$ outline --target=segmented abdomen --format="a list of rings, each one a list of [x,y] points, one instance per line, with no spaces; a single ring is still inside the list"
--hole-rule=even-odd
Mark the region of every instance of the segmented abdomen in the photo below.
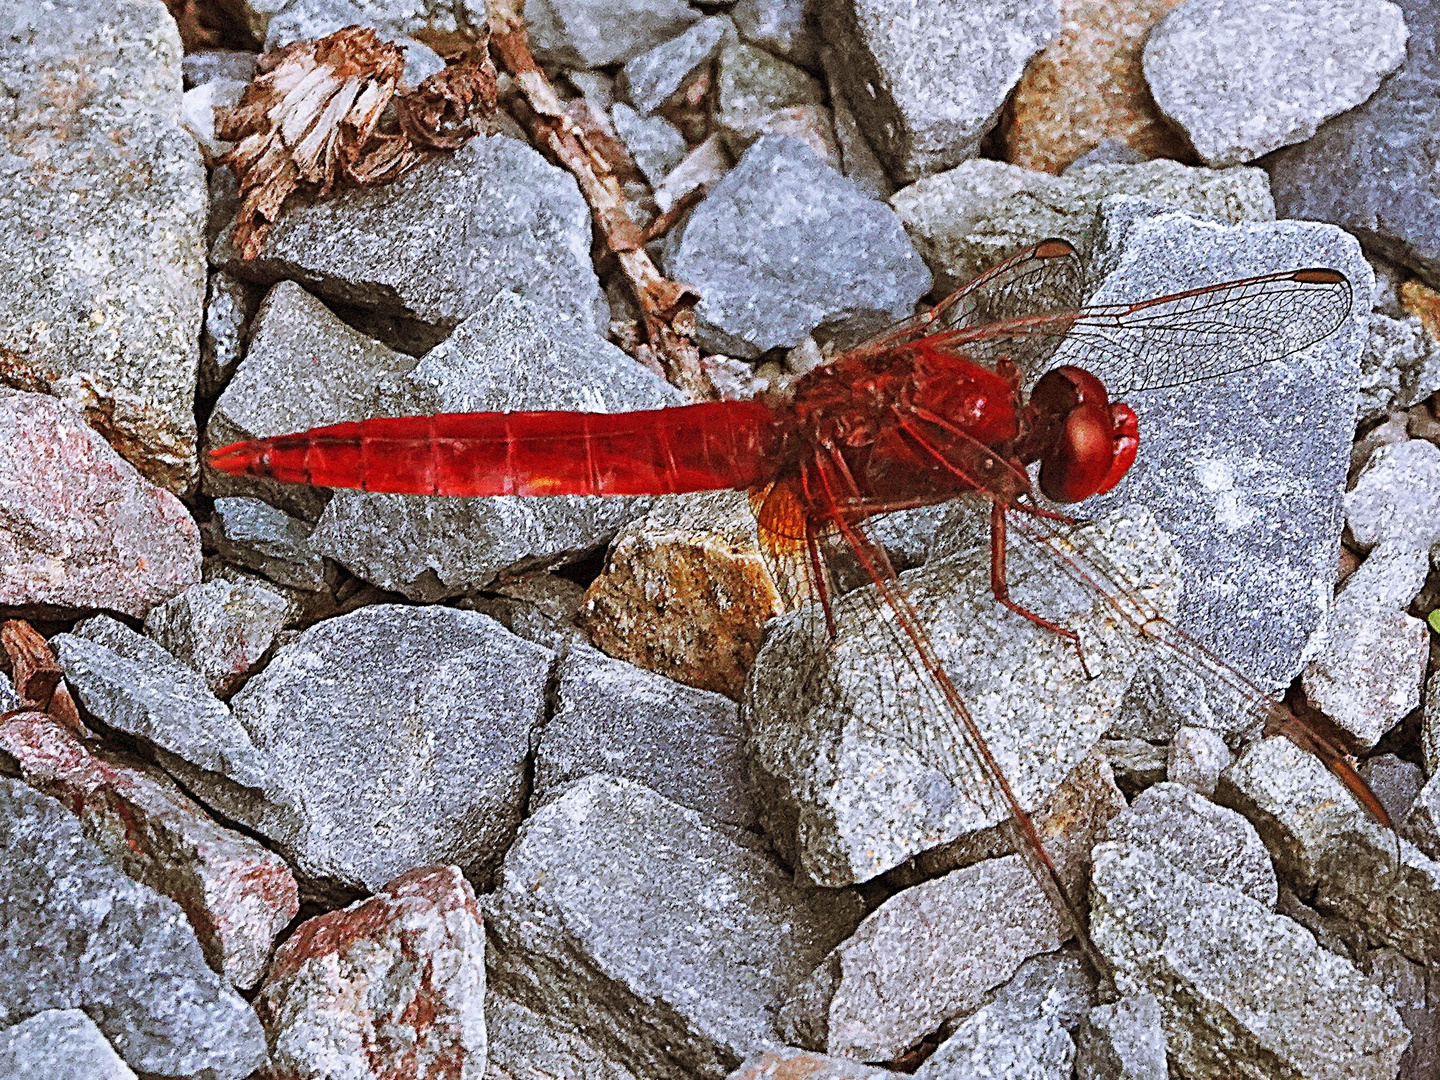
[[[473,496],[566,494],[585,495],[663,494],[754,486],[773,478],[786,440],[787,421],[771,407],[759,401],[726,401],[628,413],[532,412],[455,414],[371,419],[328,426],[302,433],[233,444],[212,452],[211,464],[225,472],[269,477],[280,481],[393,493]]]

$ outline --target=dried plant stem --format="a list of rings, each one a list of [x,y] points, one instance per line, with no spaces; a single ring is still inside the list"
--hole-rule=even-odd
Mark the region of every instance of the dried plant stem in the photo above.
[[[487,0],[491,44],[500,62],[513,77],[524,104],[533,139],[548,150],[574,176],[609,247],[630,284],[641,311],[649,351],[669,381],[695,400],[714,399],[718,394],[700,362],[700,353],[693,340],[695,294],[687,288],[662,276],[644,248],[645,237],[626,211],[621,185],[607,161],[572,116],[531,54],[522,13],[523,0]]]

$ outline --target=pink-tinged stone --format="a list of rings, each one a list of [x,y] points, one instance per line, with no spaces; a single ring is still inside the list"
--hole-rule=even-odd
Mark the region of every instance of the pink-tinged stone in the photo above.
[[[25,711],[0,720],[0,750],[15,761],[25,782],[58,800],[79,817],[84,832],[132,878],[175,900],[192,924],[208,963],[239,988],[253,986],[262,976],[276,936],[298,912],[298,887],[285,861],[250,838],[216,824],[165,775],[150,766],[94,751],[43,713]]]
[[[201,579],[201,549],[198,528],[179,498],[146,480],[85,422],[77,408],[47,395],[0,388],[0,605],[64,612],[103,608],[138,617]]]
[[[267,1032],[270,1054],[265,1080],[309,1080],[341,1076],[354,1080],[481,1080],[486,1061],[484,932],[474,892],[457,867],[442,865],[406,871],[370,898],[304,922],[278,950],[255,1005]]]
[[[736,1070],[726,1080],[884,1080],[898,1076],[889,1070],[789,1047],[762,1052],[749,1058]]]

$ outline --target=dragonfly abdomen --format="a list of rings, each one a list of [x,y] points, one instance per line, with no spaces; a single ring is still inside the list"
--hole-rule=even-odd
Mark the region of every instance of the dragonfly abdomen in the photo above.
[[[731,401],[617,414],[542,411],[375,418],[314,429],[304,433],[233,444],[212,453],[211,463],[222,471],[279,480],[390,493],[465,496],[522,495],[636,495],[751,487],[773,478],[785,441],[785,423],[773,408],[759,401]]]

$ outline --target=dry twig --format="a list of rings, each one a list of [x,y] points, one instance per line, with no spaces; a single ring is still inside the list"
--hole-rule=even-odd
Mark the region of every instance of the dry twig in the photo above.
[[[322,197],[338,183],[368,185],[394,180],[434,152],[454,149],[485,129],[496,108],[495,70],[481,42],[472,54],[426,79],[416,90],[401,92],[404,57],[399,46],[380,40],[374,30],[353,25],[313,42],[300,42],[260,59],[257,76],[237,107],[217,113],[216,134],[237,144],[221,161],[231,166],[240,181],[241,199],[233,241],[243,259],[255,258],[290,194],[302,188]]]
[[[491,43],[503,66],[512,74],[525,108],[521,117],[537,143],[547,149],[574,176],[608,245],[630,284],[641,311],[647,342],[640,348],[648,350],[668,379],[695,401],[718,396],[700,361],[700,354],[693,341],[695,292],[662,276],[644,248],[645,236],[627,213],[619,180],[602,150],[563,102],[532,56],[522,12],[524,0],[486,0]]]

